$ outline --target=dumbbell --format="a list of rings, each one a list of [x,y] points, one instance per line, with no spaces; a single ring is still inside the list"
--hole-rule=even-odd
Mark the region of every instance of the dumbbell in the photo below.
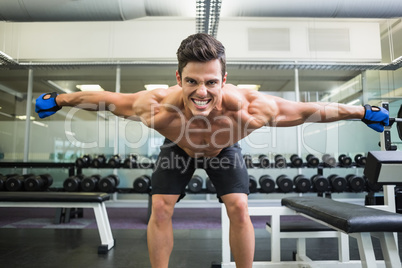
[[[123,167],[126,168],[136,168],[138,167],[137,162],[137,156],[133,154],[131,154],[124,160],[123,165]]]
[[[36,176],[34,175],[26,177],[24,181],[24,186],[25,190],[30,191],[43,191],[47,189],[52,185],[53,181],[53,179],[51,175],[49,174],[42,174],[38,176]]]
[[[298,167],[302,167],[303,163],[302,157],[301,159],[297,154],[292,154],[290,158],[292,166],[295,167],[300,168]]]
[[[101,177],[99,174],[95,174],[95,175],[88,176],[83,178],[81,181],[81,187],[82,191],[88,192],[92,192],[98,189],[98,185]]]
[[[350,189],[354,192],[362,192],[365,188],[365,181],[363,177],[358,176],[351,174],[350,174],[346,176],[346,180],[348,183]]]
[[[338,158],[338,163],[339,161],[340,166],[344,167],[348,167],[352,166],[352,161],[351,157],[348,156],[344,154],[340,154]]]
[[[151,169],[154,167],[154,163],[153,160],[147,157],[141,157],[141,161],[137,164],[138,168]]]
[[[317,174],[318,175],[313,175],[310,180],[312,180],[311,181],[313,188],[314,191],[320,193],[328,191],[329,185],[328,179],[321,175]]]
[[[307,166],[310,167],[314,167],[312,168],[318,167],[319,163],[319,159],[315,156],[313,154],[309,154],[306,156]]]
[[[361,154],[357,154],[356,156],[355,154],[354,160],[357,166],[362,167],[364,167],[366,164],[366,160],[367,160],[366,156],[364,156]]]
[[[344,192],[346,188],[347,184],[347,182],[345,178],[336,174],[333,174],[329,176],[328,179],[331,185],[332,192]]]
[[[245,164],[247,168],[253,168],[254,166],[252,160],[252,156],[248,154],[244,154],[246,155],[243,155],[243,157]]]
[[[24,189],[28,191],[40,191],[43,189],[39,189],[39,187],[42,188],[43,186],[43,182],[39,176],[32,174],[26,174],[28,175],[24,175],[24,182],[23,180],[24,185]],[[36,188],[35,186],[36,184]]]
[[[63,189],[68,192],[76,192],[80,191],[81,187],[81,181],[84,177],[84,175],[83,174],[79,174],[77,175],[68,177],[63,183]]]
[[[119,168],[121,164],[121,160],[120,156],[116,154],[117,155],[114,155],[110,158],[109,159],[107,163],[107,166],[113,168]]]
[[[335,167],[336,165],[336,159],[332,156],[328,154],[324,154],[322,157],[322,161],[323,161],[325,167]]]
[[[293,181],[295,188],[296,192],[303,193],[309,192],[311,188],[311,181],[304,176],[304,175],[301,174],[294,177]]]
[[[65,191],[70,192],[76,192],[80,191],[81,187],[81,181],[84,177],[84,175],[83,174],[79,174],[77,175],[68,177],[63,183],[63,187]]]
[[[276,183],[278,186],[279,190],[285,193],[291,192],[293,188],[293,181],[286,175],[281,175],[276,178]]]
[[[262,168],[268,168],[270,165],[270,161],[267,155],[262,154],[262,155],[259,156],[259,161],[261,169]]]
[[[113,193],[116,189],[120,182],[120,180],[118,176],[114,174],[110,174],[105,177],[101,178],[98,184],[99,190],[102,192]]]
[[[266,193],[270,193],[275,191],[275,182],[270,175],[263,175],[259,178],[259,182],[261,190]]]
[[[20,191],[24,190],[24,180],[25,180],[24,176],[23,176],[16,174],[9,174],[11,175],[6,175],[7,179],[6,180],[6,187],[7,191]]]
[[[102,168],[106,166],[107,165],[107,161],[105,155],[103,154],[99,154],[101,155],[97,155],[92,161],[92,165],[91,166],[95,168]]]
[[[206,187],[208,191],[208,192],[212,193],[216,193],[216,189],[211,180],[208,176],[206,179]]]
[[[189,191],[193,193],[197,193],[201,191],[202,189],[203,183],[203,179],[199,176],[198,175],[194,175],[190,180],[187,186]]]
[[[142,193],[146,193],[150,191],[151,187],[151,178],[147,175],[142,175],[134,180],[133,185],[134,190],[137,192]]]
[[[252,193],[256,193],[257,191],[257,181],[255,177],[251,175],[249,175],[249,192]]]
[[[92,159],[90,155],[86,154],[81,157],[76,159],[75,163],[77,168],[85,168],[90,167],[91,163],[92,163]]]
[[[279,155],[275,155],[274,162],[275,160],[275,164],[274,164],[276,168],[285,168],[286,166],[286,161],[285,157],[281,156],[283,155],[277,154]]]
[[[6,190],[5,184],[6,182],[6,178],[7,180],[6,176],[5,176],[2,174],[0,174],[0,191],[2,191]]]

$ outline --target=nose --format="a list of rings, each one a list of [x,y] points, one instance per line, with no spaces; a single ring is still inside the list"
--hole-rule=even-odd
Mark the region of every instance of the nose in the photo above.
[[[197,90],[197,96],[200,97],[206,97],[207,95],[207,89],[204,83],[201,83]]]

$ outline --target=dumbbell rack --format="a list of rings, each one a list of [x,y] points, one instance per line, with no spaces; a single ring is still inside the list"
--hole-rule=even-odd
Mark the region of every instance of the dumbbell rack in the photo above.
[[[80,167],[76,167],[75,163],[65,163],[43,162],[0,162],[0,168],[67,168],[69,176],[73,176],[77,174],[82,174],[83,169],[90,169],[93,167],[86,167],[84,168]],[[317,169],[317,174],[323,175],[323,170],[327,168],[321,164],[316,167],[308,167],[305,165],[301,167],[292,167],[290,163],[287,163],[287,167],[283,168],[275,168],[272,163],[268,168],[259,168],[258,163],[254,163],[254,168],[249,168],[248,171],[257,170],[263,170],[269,172],[269,170],[282,170],[286,173],[286,170],[295,169]],[[113,169],[110,167],[105,166],[103,167],[98,167],[95,169]],[[198,193],[212,193],[205,189],[203,189]],[[130,192],[129,189],[123,188],[121,192],[126,193]],[[133,168],[137,170],[142,169],[148,169],[151,167],[141,168],[143,167]],[[343,168],[339,166],[329,167],[330,168]],[[356,168],[356,166],[350,166],[344,168]],[[119,167],[122,169],[126,169],[128,168]],[[188,192],[191,193],[191,191]]]
[[[68,169],[69,176],[73,176],[75,173],[75,163],[65,163],[43,162],[0,162],[0,168],[28,168],[32,169],[33,168],[49,168],[56,169],[63,168]],[[67,223],[70,221],[70,217],[76,215],[79,217],[83,216],[83,208],[57,208],[54,223],[57,224],[62,223]]]
[[[37,168],[42,168],[49,169],[47,168],[55,169],[59,169],[61,168],[68,169],[68,173],[70,177],[71,176],[75,175],[75,164],[73,163],[64,163],[44,162],[0,162],[0,168],[24,168],[22,169],[30,168],[28,169]],[[23,173],[27,173],[24,170]]]
[[[44,162],[0,162],[0,168],[65,168],[69,170],[69,176],[71,176],[75,174],[75,164],[73,163],[64,163]]]
[[[129,168],[121,166],[117,168],[112,168],[107,166],[97,167],[79,167],[74,163],[61,163],[39,162],[0,162],[0,168],[52,168],[67,168],[70,177],[71,176],[82,174],[85,169],[97,169],[101,170],[110,169],[115,172],[117,169],[138,170],[138,171],[142,170],[150,172],[150,166],[144,167],[140,166],[135,168]],[[301,167],[292,167],[290,163],[287,163],[287,167],[283,168],[277,168],[271,164],[268,168],[260,168],[257,163],[254,163],[254,168],[249,168],[249,174],[254,174],[256,171],[260,173],[263,172],[268,174],[274,170],[282,170],[284,174],[289,173],[294,173],[298,171],[304,174],[304,170],[316,170],[315,174],[319,174],[322,175],[327,167],[321,164],[317,167],[309,167],[305,164]],[[122,187],[116,189],[115,193],[113,196],[113,201],[119,201],[117,194],[140,194],[131,188],[120,188]],[[215,194],[203,187],[200,192],[195,193],[186,189],[186,193],[193,195],[202,194],[206,195],[205,203],[210,201],[210,194]],[[196,199],[194,200],[186,200],[187,202],[179,205],[190,206],[199,206],[201,202],[203,207],[205,204]],[[122,199],[122,203],[116,202],[111,206],[119,206],[127,203]],[[311,190],[309,193],[331,195],[330,191],[323,193],[317,193]],[[147,205],[150,209],[150,197],[149,192],[141,194],[147,194],[148,203]],[[269,195],[269,193],[265,193],[259,188],[256,194]],[[354,172],[356,167],[358,166],[354,165],[347,168]],[[276,188],[274,194],[284,194]],[[63,191],[63,189],[52,188],[53,191]],[[256,203],[260,197],[255,195]],[[290,191],[297,194],[295,190]],[[214,203],[208,204],[214,206]],[[277,197],[271,196],[275,199]]]

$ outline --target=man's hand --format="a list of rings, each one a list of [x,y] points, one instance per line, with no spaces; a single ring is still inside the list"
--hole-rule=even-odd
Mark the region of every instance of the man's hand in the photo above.
[[[364,105],[365,111],[364,117],[363,117],[362,121],[369,127],[377,131],[378,132],[383,132],[384,130],[384,126],[388,126],[389,124],[389,114],[387,110],[381,107],[367,105]]]
[[[62,108],[56,103],[56,98],[58,94],[55,92],[52,93],[46,93],[39,96],[36,100],[36,105],[35,112],[37,112],[40,118],[44,118],[54,114],[56,112]]]

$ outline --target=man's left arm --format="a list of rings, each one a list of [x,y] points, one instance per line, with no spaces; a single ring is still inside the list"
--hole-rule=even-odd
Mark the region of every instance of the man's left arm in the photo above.
[[[342,120],[355,119],[361,120],[371,128],[379,132],[383,131],[385,126],[389,124],[389,115],[387,110],[381,107],[367,105],[363,106],[358,106],[335,103],[315,102],[295,102],[276,97],[269,97],[271,103],[275,103],[276,109],[276,113],[274,114],[270,125],[281,127],[300,125],[306,122],[333,122]]]

